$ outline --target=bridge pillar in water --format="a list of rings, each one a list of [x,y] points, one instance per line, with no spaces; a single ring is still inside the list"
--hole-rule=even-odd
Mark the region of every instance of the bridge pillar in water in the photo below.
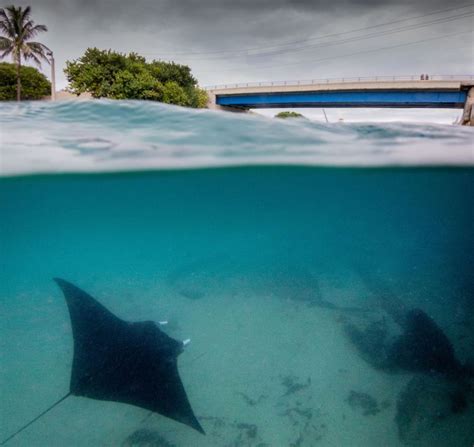
[[[474,86],[471,86],[468,91],[465,104],[464,107],[461,124],[464,125],[470,126],[474,126]]]

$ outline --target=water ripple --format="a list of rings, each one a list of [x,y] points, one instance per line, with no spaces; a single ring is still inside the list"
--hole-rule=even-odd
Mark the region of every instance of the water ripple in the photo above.
[[[455,126],[396,123],[328,124],[303,120],[276,120],[255,115],[189,109],[149,102],[131,101],[74,101],[70,102],[47,102],[5,103],[0,106],[1,175],[60,172],[95,172],[152,169],[187,168],[255,164],[283,164],[353,166],[426,165],[474,165],[474,129]]]

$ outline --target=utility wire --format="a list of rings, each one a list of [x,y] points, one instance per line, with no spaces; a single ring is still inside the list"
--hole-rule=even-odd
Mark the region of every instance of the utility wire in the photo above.
[[[360,51],[341,55],[333,56],[317,59],[307,61],[284,64],[252,67],[253,70],[267,69],[301,65],[310,63],[319,62],[341,58],[346,58],[358,55],[371,53],[383,50],[386,50],[409,46],[427,42],[466,34],[473,33],[472,29],[468,31],[466,31],[430,38],[416,41],[373,49]],[[227,69],[224,70],[220,70],[220,72],[228,72],[237,70],[240,67],[236,67]],[[216,71],[215,69],[211,71],[203,71],[200,73],[206,73],[210,72],[215,73]]]
[[[226,54],[230,55],[238,53],[275,49],[286,46],[295,45],[312,41],[325,39],[327,38],[340,36],[387,26],[412,20],[414,20],[453,11],[469,8],[474,6],[474,2],[463,6],[441,10],[434,11],[426,14],[399,19],[392,21],[365,27],[341,32],[328,34],[284,43],[267,46],[252,47],[239,50],[221,50],[202,52],[177,52],[155,53],[141,53],[141,54],[153,56],[190,56],[194,55],[199,56],[221,54]]]
[[[270,55],[284,54],[288,52],[292,53],[297,52],[306,51],[315,48],[323,48],[325,47],[363,40],[371,38],[394,34],[405,31],[417,30],[423,28],[433,25],[441,24],[474,16],[474,12],[471,13],[458,15],[423,23],[410,25],[385,31],[367,34],[330,42],[325,42],[295,49],[291,49],[287,51],[268,53]]]
[[[308,45],[297,48],[291,48],[268,52],[263,53],[259,53],[234,55],[233,57],[277,56],[282,54],[291,53],[291,54],[338,45],[355,42],[368,39],[400,33],[400,32],[416,30],[428,27],[433,25],[437,25],[472,17],[474,16],[474,12],[470,12],[470,13],[447,17],[417,24],[408,25],[394,29],[376,32],[364,35],[347,38],[335,41],[324,42],[317,44]],[[213,56],[215,57],[203,58],[199,58],[199,60],[213,60],[227,58],[227,56]],[[185,58],[185,60],[197,60],[190,58]]]

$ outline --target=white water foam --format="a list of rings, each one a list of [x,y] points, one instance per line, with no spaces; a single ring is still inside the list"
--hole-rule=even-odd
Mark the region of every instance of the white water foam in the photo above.
[[[474,166],[474,129],[457,126],[393,123],[326,124],[302,119],[290,120],[271,119],[255,115],[190,109],[142,101],[114,101],[96,100],[81,102],[44,102],[8,103],[0,106],[1,172],[3,176],[38,173],[127,171],[157,169],[183,169],[222,166],[273,164],[297,165],[348,166],[424,166],[429,165]]]

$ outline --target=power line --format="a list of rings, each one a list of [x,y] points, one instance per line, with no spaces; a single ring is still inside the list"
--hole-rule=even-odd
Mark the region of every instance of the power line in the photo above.
[[[470,12],[470,13],[436,19],[431,21],[417,24],[413,24],[393,29],[368,34],[334,41],[324,42],[317,44],[313,44],[296,48],[289,48],[276,51],[250,54],[237,55],[233,57],[275,56],[288,53],[294,53],[329,47],[332,46],[345,44],[373,38],[395,34],[405,31],[410,31],[428,27],[432,25],[437,25],[447,23],[453,21],[460,20],[474,16],[474,12]],[[199,58],[199,60],[216,60],[228,57],[226,56],[216,56],[211,58]],[[194,60],[196,59],[185,58],[185,60]]]
[[[222,54],[230,54],[249,52],[264,50],[277,49],[286,46],[295,45],[328,38],[335,37],[368,30],[391,25],[412,20],[414,20],[453,11],[464,9],[474,6],[474,2],[463,6],[441,10],[434,11],[426,14],[405,18],[383,23],[337,33],[333,33],[284,43],[267,46],[254,47],[238,50],[221,50],[202,52],[178,52],[156,53],[141,53],[141,54],[153,56],[198,56]]]
[[[338,45],[350,42],[354,42],[367,39],[399,33],[405,31],[410,31],[428,27],[428,26],[441,24],[474,16],[474,13],[469,13],[435,20],[418,24],[409,25],[402,27],[384,31],[358,36],[337,41],[323,43],[289,50],[293,53],[298,52],[305,51],[316,48],[323,48],[335,45]],[[274,55],[283,54],[286,52],[273,52],[268,55]]]
[[[292,66],[301,65],[310,63],[319,62],[341,58],[346,58],[351,57],[357,55],[366,54],[383,50],[386,50],[409,46],[427,42],[467,34],[474,32],[471,30],[430,38],[391,46],[381,47],[374,49],[355,52],[342,55],[333,56],[307,61],[284,64],[252,67],[255,70],[278,68]],[[230,69],[220,70],[223,72],[235,71],[238,67],[235,67]],[[211,72],[209,71],[204,71],[200,73]],[[216,69],[211,71],[215,73]]]

